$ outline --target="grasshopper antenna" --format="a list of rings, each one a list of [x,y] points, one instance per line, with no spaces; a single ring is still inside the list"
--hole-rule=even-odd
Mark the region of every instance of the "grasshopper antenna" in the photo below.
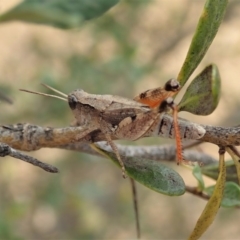
[[[61,92],[56,89],[55,89],[48,85],[43,83],[40,84],[47,88],[53,91],[54,92],[55,92],[62,96],[66,98],[69,97],[67,95]]]
[[[21,91],[30,93],[44,96],[55,98],[65,101],[67,101],[67,94],[65,98],[59,96],[48,94],[43,93],[39,92],[32,91],[23,89],[18,89]]]

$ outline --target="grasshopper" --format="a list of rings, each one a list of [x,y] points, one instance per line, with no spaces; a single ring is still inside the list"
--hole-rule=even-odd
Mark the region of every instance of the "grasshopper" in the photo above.
[[[22,89],[19,90],[32,93],[56,98],[67,101],[79,126],[84,126],[88,129],[88,133],[98,130],[100,130],[116,155],[122,170],[123,177],[126,178],[125,168],[117,147],[113,141],[112,137],[119,139],[136,140],[142,137],[152,126],[157,121],[159,121],[159,117],[161,113],[166,111],[167,107],[170,106],[176,113],[176,107],[171,97],[179,90],[180,86],[176,80],[170,80],[166,83],[164,88],[158,88],[154,90],[149,90],[141,94],[133,100],[113,95],[102,95],[90,94],[80,89],[75,90],[67,95],[47,85],[43,84],[46,87],[62,96],[51,95]],[[178,155],[178,161],[181,162],[182,158],[182,152],[180,148],[180,152]],[[177,136],[178,127],[176,118],[175,131]],[[180,135],[178,132],[178,137],[180,140]],[[181,149],[181,139],[179,144]]]

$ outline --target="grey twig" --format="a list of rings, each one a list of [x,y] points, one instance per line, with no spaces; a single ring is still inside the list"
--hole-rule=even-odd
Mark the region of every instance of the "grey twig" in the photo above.
[[[120,154],[129,157],[143,158],[151,160],[160,161],[175,161],[176,159],[176,148],[174,144],[168,144],[157,146],[159,145],[153,146],[126,146],[118,144],[117,145]],[[203,165],[207,165],[218,162],[217,161],[217,160],[210,156],[202,152],[201,152],[194,150],[185,150],[184,153],[184,158],[189,161],[202,163]],[[105,142],[98,142],[97,145],[102,149],[109,152],[113,152],[110,146]],[[78,144],[78,146],[75,145],[75,150],[80,149],[84,152],[89,153],[91,152],[91,150]],[[67,147],[69,149],[74,146],[72,145]]]
[[[31,164],[35,166],[39,167],[48,172],[53,173],[57,173],[58,171],[59,170],[55,167],[51,165],[40,161],[35,158],[32,157],[22,153],[12,148],[6,144],[4,143],[0,143],[0,157],[4,157],[8,155],[15,158],[22,160]]]
[[[88,128],[86,127],[46,128],[26,123],[27,124],[20,124],[4,126],[0,127],[0,142],[6,143],[13,148],[25,151],[33,151],[44,147],[53,148],[60,148],[84,152],[92,154],[97,154],[89,147],[89,143],[96,142],[102,148],[108,151],[111,151],[107,144],[99,141],[105,141],[104,135],[98,130],[90,132]],[[179,119],[179,126],[182,139],[195,140],[197,139],[202,142],[209,142],[217,145],[228,146],[232,145],[236,146],[240,145],[240,127],[218,127],[193,123],[183,119]],[[119,153],[126,156],[132,156],[161,161],[162,160],[171,161],[175,160],[175,147],[167,145],[159,146],[126,146],[118,145]],[[174,138],[174,129],[171,115],[163,114],[159,120],[160,121],[155,123],[143,137],[148,137],[155,136]],[[193,161],[199,161],[206,165],[215,161],[214,159],[204,153],[190,150],[184,150],[185,159]],[[114,136],[111,137],[115,140]]]
[[[186,186],[186,190],[187,192],[202,198],[202,199],[209,200],[210,198],[210,196],[206,194],[201,191],[197,191],[199,190],[195,187]]]

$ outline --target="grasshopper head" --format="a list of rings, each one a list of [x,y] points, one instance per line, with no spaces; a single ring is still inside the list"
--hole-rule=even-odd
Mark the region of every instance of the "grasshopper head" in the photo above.
[[[86,92],[85,91],[81,89],[76,89],[78,90],[75,90],[68,95],[68,101],[69,105],[72,110],[76,109],[77,105],[77,103],[81,102],[81,98],[85,96],[83,95],[86,95]]]
[[[76,109],[77,104],[78,100],[75,95],[71,94],[69,94],[68,97],[68,103],[70,107],[72,110]]]
[[[181,87],[179,82],[175,79],[171,79],[167,81],[164,87],[164,88],[166,91],[177,92],[179,91]]]

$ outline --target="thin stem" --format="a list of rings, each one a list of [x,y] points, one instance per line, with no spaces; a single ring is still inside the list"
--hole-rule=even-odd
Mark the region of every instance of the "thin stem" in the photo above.
[[[137,190],[135,182],[131,177],[130,180],[132,191],[133,201],[135,216],[136,224],[137,238],[140,239],[141,235],[140,225],[139,218],[138,202],[137,197]]]

